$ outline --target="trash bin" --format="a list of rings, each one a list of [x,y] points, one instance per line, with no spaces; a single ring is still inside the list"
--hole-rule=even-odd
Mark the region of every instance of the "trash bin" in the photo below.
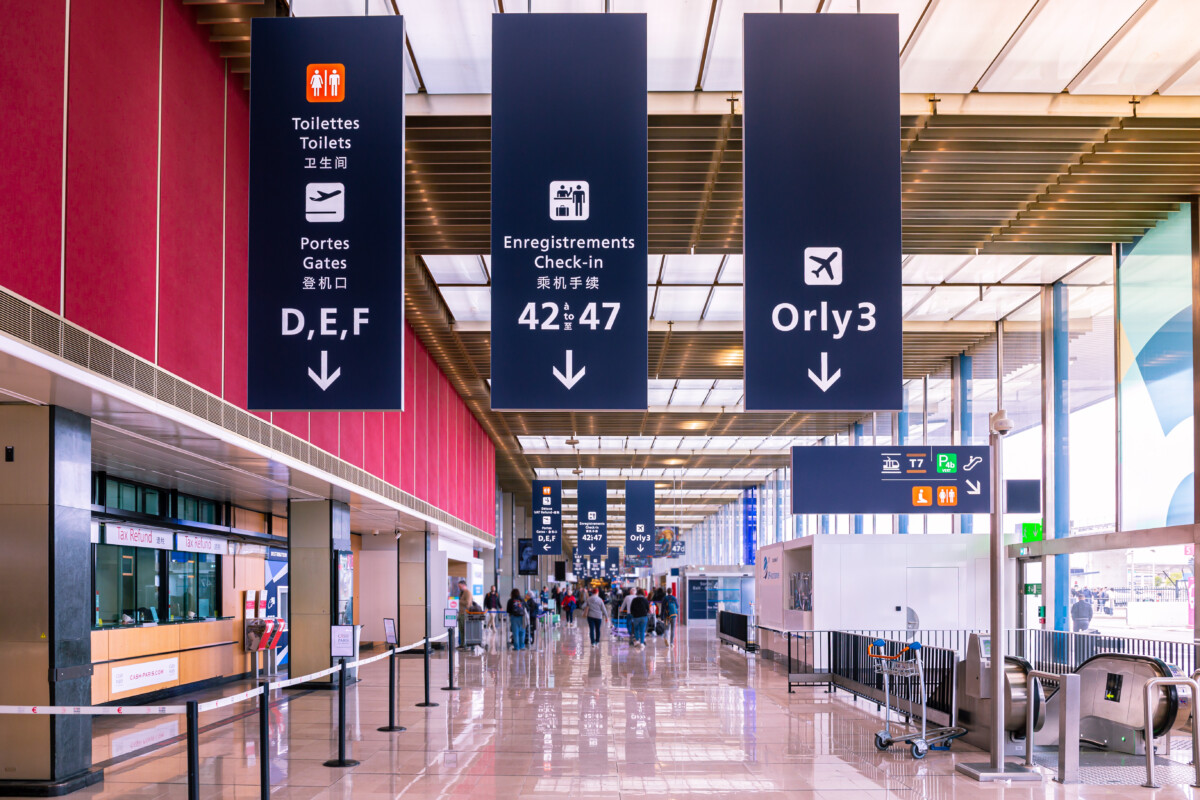
[[[465,617],[465,623],[461,635],[462,639],[461,644],[464,647],[482,646],[483,638],[484,621],[486,616],[484,613],[468,612]]]

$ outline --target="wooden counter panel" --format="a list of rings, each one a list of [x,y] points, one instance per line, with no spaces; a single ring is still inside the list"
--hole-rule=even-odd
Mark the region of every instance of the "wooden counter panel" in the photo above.
[[[112,630],[107,632],[109,637],[109,647],[108,660],[119,660],[166,653],[172,653],[180,649],[180,625],[161,625],[155,626]]]
[[[106,703],[109,699],[111,680],[110,668],[108,664],[99,664],[94,666],[91,682],[92,704],[95,705]]]
[[[238,669],[238,658],[233,645],[227,645],[183,652],[179,654],[179,672],[180,684],[188,684],[213,678],[239,674],[246,670]]]
[[[179,625],[179,649],[186,650],[202,646],[235,641],[240,637],[234,635],[235,620],[215,620],[207,622],[196,622]]]
[[[106,630],[94,630],[91,634],[91,659],[93,663],[109,660],[109,637],[110,631]]]

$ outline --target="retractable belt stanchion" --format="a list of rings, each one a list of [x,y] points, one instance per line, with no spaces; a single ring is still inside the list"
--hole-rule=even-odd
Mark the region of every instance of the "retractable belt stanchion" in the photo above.
[[[443,691],[458,691],[460,687],[454,686],[455,642],[455,636],[456,628],[450,628],[447,630],[448,638],[447,646],[449,657],[448,664],[449,684],[447,687],[443,687]]]
[[[395,715],[397,703],[396,690],[396,661],[397,651],[394,645],[390,652],[388,661],[389,667],[389,692],[388,725],[377,729],[382,732],[398,732],[406,730],[406,727],[396,725]]]
[[[259,738],[260,796],[261,800],[269,800],[271,792],[270,777],[269,707],[269,688],[264,686],[259,699]]]
[[[430,701],[430,651],[431,647],[430,636],[429,566],[428,562],[429,554],[429,532],[428,525],[425,529],[425,607],[424,611],[425,615],[424,667],[425,701],[415,705],[419,707],[435,707],[439,704]]]
[[[199,800],[199,746],[198,742],[199,732],[198,702],[193,700],[186,703],[186,736],[188,800]]]
[[[358,761],[346,758],[346,678],[347,674],[345,658],[340,658],[339,662],[338,705],[338,758],[324,762],[324,766],[331,767],[349,767],[359,765]]]

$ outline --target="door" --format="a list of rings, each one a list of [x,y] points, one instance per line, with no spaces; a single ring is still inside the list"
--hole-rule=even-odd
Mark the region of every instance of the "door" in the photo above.
[[[1018,614],[1017,627],[1024,629],[1041,628],[1041,616],[1039,612],[1044,603],[1043,567],[1041,559],[1038,559],[1018,559],[1017,578],[1018,604],[1017,602]]]

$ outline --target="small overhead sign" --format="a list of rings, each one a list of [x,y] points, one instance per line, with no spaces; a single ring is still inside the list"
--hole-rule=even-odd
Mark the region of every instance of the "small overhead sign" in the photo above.
[[[847,446],[830,447],[806,446],[792,448],[792,513],[837,514],[883,514],[990,513],[992,500],[990,447],[984,446],[955,446],[939,447],[898,445],[886,447]]]
[[[577,547],[586,555],[597,558],[603,557],[607,549],[607,482],[603,480],[583,480],[578,482],[577,495]]]
[[[640,557],[652,557],[655,549],[655,486],[653,480],[625,481],[625,552],[627,556]]]
[[[562,555],[561,480],[533,480],[532,485],[533,508],[532,513],[533,541],[538,555]]]

